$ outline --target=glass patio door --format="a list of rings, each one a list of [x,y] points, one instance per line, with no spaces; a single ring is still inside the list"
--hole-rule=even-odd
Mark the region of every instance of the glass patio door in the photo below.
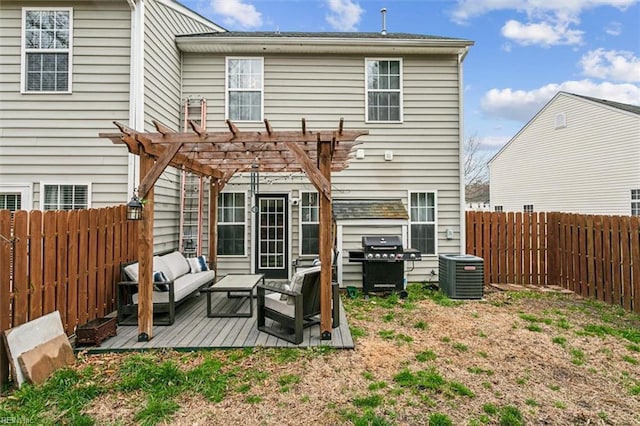
[[[288,198],[286,194],[259,194],[257,197],[257,204],[258,208],[256,222],[257,226],[256,257],[256,273],[264,273],[266,278],[288,278]]]

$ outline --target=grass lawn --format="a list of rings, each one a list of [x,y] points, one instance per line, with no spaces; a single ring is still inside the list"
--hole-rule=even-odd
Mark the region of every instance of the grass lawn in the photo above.
[[[128,425],[132,424],[219,425],[495,425],[640,424],[640,317],[615,307],[569,295],[535,292],[491,292],[481,301],[454,301],[414,283],[406,300],[399,300],[397,296],[343,299],[356,345],[356,350],[310,349],[272,349],[256,348],[191,352],[156,352],[79,355],[74,367],[60,371],[39,387],[27,385],[16,391],[5,391],[0,398],[0,423],[47,425]]]

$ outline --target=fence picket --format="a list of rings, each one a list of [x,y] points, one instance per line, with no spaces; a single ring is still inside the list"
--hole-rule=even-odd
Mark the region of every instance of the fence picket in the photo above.
[[[610,304],[613,303],[611,272],[612,267],[611,262],[611,216],[604,216],[602,219],[602,256],[603,274],[602,278],[604,294],[604,298],[603,300]]]
[[[43,253],[42,222],[43,218],[42,211],[32,211],[29,215],[29,271],[30,295],[29,318],[37,318],[43,315],[43,300],[44,288],[42,271],[43,273]]]
[[[640,217],[634,216],[636,217],[631,217],[630,224],[631,248],[630,257],[632,265],[632,283],[631,288],[633,293],[632,306],[633,311],[640,314]]]
[[[56,272],[57,258],[56,251],[57,217],[57,212],[53,211],[46,211],[44,214],[44,224],[43,228],[44,242],[44,263],[43,261],[44,270],[43,274],[44,280],[44,292],[43,315],[48,314],[56,310]]]
[[[632,306],[633,294],[632,285],[630,248],[631,242],[629,227],[630,221],[626,218],[621,219],[620,234],[621,258],[621,277],[623,301],[623,308],[630,310]]]
[[[56,306],[60,314],[64,330],[68,330],[67,299],[67,295],[68,275],[67,270],[68,222],[68,211],[58,212],[56,219],[56,254],[57,258],[56,271]]]
[[[68,279],[67,288],[67,334],[74,333],[75,328],[78,324],[78,263],[80,254],[78,249],[79,239],[78,230],[79,232],[79,221],[78,210],[71,210],[68,216],[68,223],[67,264],[67,275]]]
[[[89,237],[88,229],[89,225],[89,210],[80,210],[78,224],[79,231],[78,238],[78,250],[79,254],[78,267],[78,324],[85,324],[88,320],[89,315],[88,308],[87,292],[89,271],[88,270],[88,257],[89,247],[88,243]]]
[[[14,323],[22,324],[30,320],[29,315],[29,305],[28,301],[29,297],[28,270],[28,213],[25,211],[17,211],[14,216],[14,250],[13,265],[14,277],[13,281],[14,291]]]

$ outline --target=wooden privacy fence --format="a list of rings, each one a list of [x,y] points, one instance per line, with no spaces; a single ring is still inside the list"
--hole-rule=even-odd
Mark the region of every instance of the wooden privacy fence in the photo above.
[[[640,313],[640,217],[583,215],[564,213],[478,212],[470,211],[466,213],[466,245],[467,253],[482,257],[485,265],[485,283],[508,283],[528,285],[559,285],[583,296],[622,306],[626,309]]]
[[[115,284],[120,278],[119,266],[121,262],[135,258],[137,249],[137,222],[126,221],[126,205],[99,209],[60,211],[0,211],[0,331],[20,325],[56,310],[60,311],[64,329],[69,336],[74,333],[76,326],[105,315],[115,310],[116,302]]]

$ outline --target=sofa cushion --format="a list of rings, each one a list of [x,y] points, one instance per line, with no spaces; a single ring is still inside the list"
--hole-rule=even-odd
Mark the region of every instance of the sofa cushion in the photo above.
[[[162,260],[159,256],[153,256],[153,271],[160,271],[164,273],[168,281],[173,280],[173,276],[170,271],[167,265]],[[138,262],[130,264],[123,268],[130,281],[138,282],[139,275],[139,271]],[[123,279],[126,277],[122,277]]]
[[[190,271],[191,273],[195,273],[209,270],[206,257],[204,256],[199,256],[197,257],[187,258],[190,267]]]
[[[295,308],[294,303],[289,303],[285,301],[280,300],[280,294],[276,293],[266,294],[264,299],[266,308],[278,312],[283,315],[294,318],[295,312]],[[293,298],[289,298],[292,302],[293,302]]]
[[[314,266],[309,268],[298,270],[293,276],[290,282],[290,288],[292,292],[301,293],[302,287],[304,281],[305,275],[310,273],[317,272],[321,271],[321,266]]]
[[[215,271],[211,270],[209,271],[205,271],[195,274],[188,274],[178,278],[174,282],[174,299],[177,303],[191,294],[208,282],[213,282],[215,275]],[[169,292],[152,291],[152,299],[153,303],[169,303]],[[134,305],[138,303],[138,292],[132,296]]]
[[[171,276],[167,275],[170,279],[175,280],[183,275],[190,273],[190,268],[186,258],[178,251],[174,251],[160,257],[165,264],[166,264]]]

